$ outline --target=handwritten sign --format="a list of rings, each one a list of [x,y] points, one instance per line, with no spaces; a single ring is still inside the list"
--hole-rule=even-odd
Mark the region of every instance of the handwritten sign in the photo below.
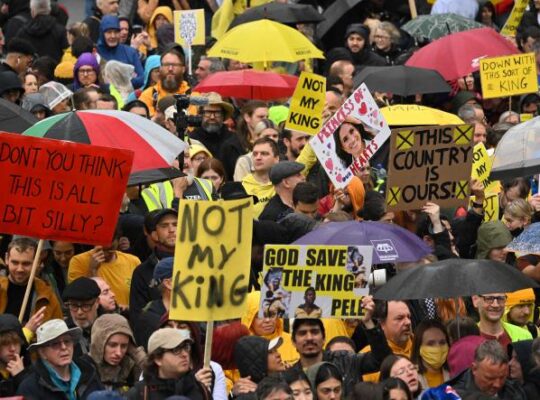
[[[39,238],[102,245],[109,245],[112,239],[133,159],[133,153],[129,151],[49,139],[45,139],[4,133],[0,133],[0,184],[2,188],[0,199],[0,232],[25,235]]]
[[[205,45],[205,26],[204,9],[194,9],[196,10],[174,11],[174,28],[175,42],[184,47],[189,47],[195,45]]]
[[[391,137],[391,145],[386,200],[388,209],[393,211],[419,209],[427,202],[435,202],[443,208],[448,207],[466,206],[469,199],[469,184],[473,154],[472,140],[474,129],[471,125],[434,126],[395,130]]]
[[[318,133],[322,123],[322,114],[325,102],[326,78],[309,72],[302,72],[300,76],[292,98],[288,116],[285,126],[288,129],[303,132],[312,135]]]
[[[180,202],[174,265],[170,313],[172,319],[195,321],[214,321],[238,318],[244,313],[250,273],[253,211],[252,198],[230,201],[219,200],[214,202],[186,200]]]
[[[528,0],[515,0],[514,5],[510,14],[505,24],[500,32],[501,35],[506,36],[515,37],[518,28],[521,22],[524,12],[525,12],[529,2]]]
[[[266,245],[264,253],[263,282],[261,286],[261,301],[259,311],[260,316],[275,314],[284,318],[357,318],[363,316],[363,309],[361,305],[362,296],[369,294],[368,282],[370,281],[373,246],[332,246]]]
[[[342,188],[346,187],[355,174],[359,174],[361,169],[366,166],[373,155],[390,136],[390,129],[365,83],[363,83],[344,103],[340,108],[324,125],[320,131],[310,140],[310,144],[329,177],[336,188]],[[349,165],[344,165],[344,161],[337,157],[335,140],[333,134],[349,116],[362,122],[375,136],[363,149],[360,154],[353,154],[353,162]]]
[[[494,98],[518,95],[537,92],[538,88],[536,61],[534,53],[527,53],[508,56],[480,59],[480,74],[483,98]]]
[[[492,164],[492,160],[488,154],[485,147],[483,143],[479,143],[474,146],[473,155],[473,164],[471,173],[471,177],[478,180],[482,182],[484,186],[485,193],[496,193],[500,192],[500,181],[495,181],[490,179],[489,176],[491,172]]]

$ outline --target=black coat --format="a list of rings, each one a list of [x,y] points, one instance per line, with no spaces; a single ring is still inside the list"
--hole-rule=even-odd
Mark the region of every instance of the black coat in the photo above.
[[[194,132],[190,134],[190,138],[200,141],[212,154],[213,157],[222,160],[223,155],[223,146],[227,139],[233,135],[234,135],[234,132],[229,131],[225,123],[217,133],[209,133],[202,127],[197,128]],[[232,179],[232,176],[228,176],[229,179]]]
[[[26,400],[63,400],[67,399],[66,394],[53,384],[48,371],[42,361],[38,360],[34,365],[31,372],[23,381],[20,385],[16,395],[23,395]],[[81,377],[76,389],[77,400],[85,400],[93,392],[104,389],[94,368],[90,363],[79,358],[76,362],[81,371]]]
[[[246,154],[248,151],[244,149],[237,134],[232,134],[222,145],[222,152],[220,156],[220,159],[224,165],[226,174],[228,180],[233,180],[234,172],[237,160],[242,155]]]
[[[9,332],[16,332],[21,339],[22,343],[20,356],[23,358],[25,369],[15,376],[10,376],[5,379],[0,373],[0,397],[6,397],[15,396],[15,395],[20,384],[26,377],[29,373],[30,357],[27,352],[27,342],[23,332],[22,327],[17,318],[10,314],[2,314],[0,317],[0,335]]]
[[[130,307],[129,309],[130,321],[135,322],[144,308],[150,301],[160,299],[161,296],[158,290],[149,286],[153,278],[154,269],[159,260],[155,253],[152,253],[145,261],[135,268],[132,275],[130,293]]]
[[[468,369],[445,383],[452,386],[458,393],[458,394],[464,398],[473,394],[482,393],[475,383],[474,378],[470,369]],[[507,379],[502,389],[497,394],[497,398],[503,400],[528,400],[521,384],[511,379]]]
[[[55,18],[49,15],[39,15],[23,26],[18,32],[18,37],[30,41],[34,46],[39,56],[49,56],[59,63],[64,51],[69,45],[67,41],[66,31],[65,27],[59,24]]]
[[[144,380],[137,382],[129,391],[127,394],[127,400],[163,400],[174,395],[179,395],[187,397],[192,400],[204,400],[212,398],[207,390],[195,379],[194,373],[191,371],[179,379],[175,380],[170,379],[166,380],[158,378],[156,375],[146,375]]]

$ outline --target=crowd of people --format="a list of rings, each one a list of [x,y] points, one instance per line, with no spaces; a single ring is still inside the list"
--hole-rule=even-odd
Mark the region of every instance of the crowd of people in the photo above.
[[[420,210],[393,212],[386,209],[386,157],[377,155],[342,189],[334,188],[310,146],[308,134],[285,128],[290,98],[267,101],[192,92],[195,85],[216,72],[252,68],[238,60],[211,58],[206,53],[216,41],[210,34],[210,24],[220,17],[219,9],[230,5],[236,15],[267,0],[85,0],[88,16],[82,21],[68,23],[70,10],[52,0],[0,0],[0,98],[33,114],[37,120],[76,110],[106,109],[127,111],[148,119],[189,143],[174,164],[185,176],[126,190],[114,238],[109,246],[90,246],[62,241],[45,241],[35,278],[30,283],[31,269],[38,247],[35,239],[1,233],[0,292],[0,397],[22,396],[26,399],[258,399],[265,400],[314,399],[408,400],[413,399],[485,399],[540,400],[539,290],[530,288],[511,293],[479,293],[471,297],[381,301],[366,295],[362,300],[363,316],[359,319],[322,319],[313,288],[306,289],[306,301],[291,321],[269,308],[259,314],[261,262],[265,244],[289,244],[325,223],[355,220],[397,224],[419,236],[433,251],[416,263],[399,263],[374,266],[386,270],[389,279],[412,266],[452,258],[504,261],[540,283],[539,256],[509,252],[506,246],[540,217],[537,177],[519,176],[500,183],[498,218],[484,223],[486,190],[481,182],[471,178],[470,187],[474,200],[469,207],[447,210],[430,201]],[[205,201],[251,198],[255,199],[249,295],[241,319],[217,322],[212,333],[205,324],[169,318],[179,204],[185,199]],[[389,0],[365,0],[342,35],[319,40],[314,23],[294,25],[325,53],[325,61],[275,62],[274,69],[295,75],[308,70],[327,77],[323,120],[332,116],[354,90],[353,76],[367,66],[401,65],[428,40],[411,36],[400,27],[411,18],[407,3]],[[540,95],[534,92],[517,99],[483,99],[477,71],[451,82],[452,92],[406,98],[387,93],[373,92],[379,106],[412,102],[451,112],[474,127],[474,143],[484,143],[490,155],[508,129],[520,123],[523,114],[537,115]],[[436,0],[431,13],[455,12],[499,31],[512,8],[512,1]],[[193,76],[188,75],[186,50],[174,42],[173,10],[204,8],[208,35],[206,45],[193,47]],[[334,133],[337,156],[345,163],[360,155],[373,134],[357,120],[346,120]],[[525,13],[514,41],[521,52],[534,52],[540,62],[540,1],[533,0]],[[188,107],[187,114],[200,116],[200,123],[178,133],[176,94],[205,96],[208,104]],[[339,0],[298,1],[322,11]],[[210,364],[204,362],[205,336],[213,335]],[[429,13],[432,2],[417,1],[418,13]],[[30,300],[23,310],[23,297],[30,284]]]

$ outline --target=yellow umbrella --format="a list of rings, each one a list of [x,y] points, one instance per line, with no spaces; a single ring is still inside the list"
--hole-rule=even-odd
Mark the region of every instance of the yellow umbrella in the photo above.
[[[267,62],[276,61],[295,62],[301,60],[313,58],[324,58],[322,52],[316,47],[300,32],[283,24],[266,19],[240,24],[224,34],[208,52],[208,57],[219,57],[237,60],[246,63],[263,62],[266,66]]]
[[[442,125],[465,124],[458,116],[436,109],[424,106],[416,105],[408,105],[395,105],[382,108],[381,111],[388,124],[391,126],[408,126],[431,125]]]

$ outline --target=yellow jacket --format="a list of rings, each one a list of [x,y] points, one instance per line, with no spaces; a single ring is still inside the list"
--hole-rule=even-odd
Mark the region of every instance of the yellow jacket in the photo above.
[[[151,17],[147,27],[147,31],[149,36],[152,48],[154,49],[158,47],[157,34],[154,22],[158,15],[163,15],[167,19],[169,23],[173,23],[173,13],[170,7],[166,6],[160,6],[155,9]]]
[[[189,88],[189,84],[183,80],[178,91],[171,93],[162,88],[160,80],[158,83],[144,90],[140,95],[139,100],[143,101],[149,108],[150,116],[154,116],[156,111],[155,107],[157,103],[160,99],[169,95],[179,94],[183,94],[187,92]]]
[[[269,201],[276,193],[273,184],[269,181],[266,183],[262,183],[256,180],[253,174],[249,174],[243,178],[242,183],[248,195],[255,195],[258,199],[258,203],[254,205],[254,217],[258,218]]]

